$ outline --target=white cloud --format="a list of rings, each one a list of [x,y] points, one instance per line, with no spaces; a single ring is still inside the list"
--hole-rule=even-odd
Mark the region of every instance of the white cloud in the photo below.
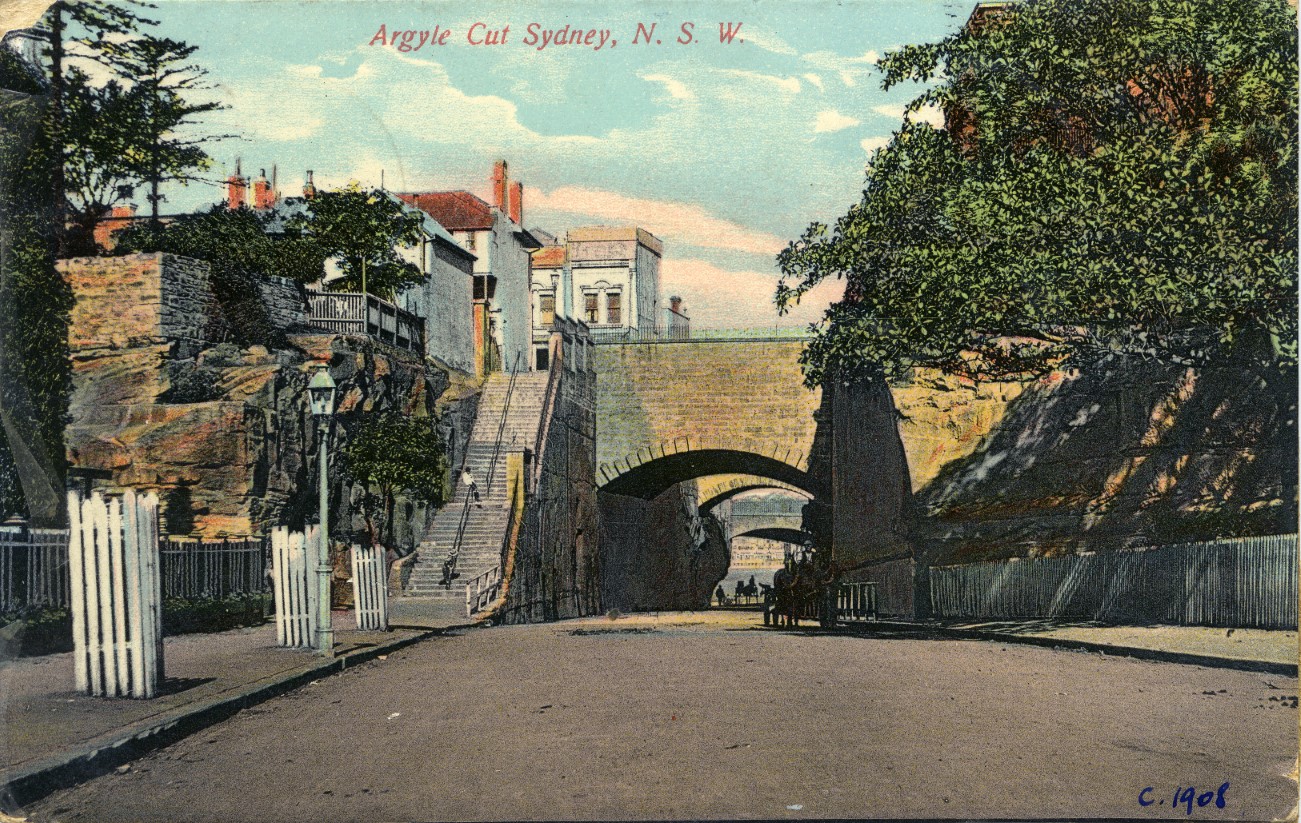
[[[776,272],[725,269],[706,261],[695,259],[680,259],[666,256],[661,265],[661,286],[664,296],[676,295],[682,297],[694,328],[729,328],[800,327],[819,320],[830,303],[840,299],[843,294],[843,282],[837,280],[823,283],[814,289],[787,315],[778,317],[774,300],[779,277]]]
[[[773,235],[752,230],[734,222],[715,216],[704,209],[687,203],[656,200],[573,186],[563,186],[549,192],[533,188],[526,189],[525,200],[531,210],[560,212],[591,219],[596,222],[609,222],[641,226],[672,245],[680,244],[765,255],[772,255],[786,246],[785,241]]]
[[[885,147],[892,140],[890,135],[878,136],[864,138],[860,143],[861,146],[866,153],[870,155],[876,150]]]
[[[747,27],[741,36],[747,44],[752,44],[760,48],[777,54],[793,56],[797,54],[797,50],[786,43],[778,36],[761,30]]]
[[[858,125],[861,121],[830,109],[819,112],[816,117],[814,128],[814,133],[830,133],[840,131]]]
[[[812,73],[801,74],[802,78],[821,91],[825,91],[825,87],[822,79],[819,75]]]
[[[794,95],[802,89],[799,79],[795,77],[783,77],[745,70],[733,69],[722,69],[717,73],[733,78],[764,84],[775,85],[778,89]]]
[[[801,56],[802,60],[817,68],[836,74],[846,87],[855,87],[859,81],[872,73],[879,56],[876,51],[870,50],[857,57],[848,57],[829,51],[810,52]]]
[[[696,99],[695,95],[685,84],[678,80],[663,74],[646,74],[641,77],[646,81],[662,83],[670,97],[677,100],[692,101]]]
[[[902,120],[906,119],[910,122],[919,123],[927,123],[937,128],[944,127],[944,116],[942,111],[934,105],[927,105],[915,112],[908,112],[905,105],[886,104],[873,107],[872,112],[897,120]]]

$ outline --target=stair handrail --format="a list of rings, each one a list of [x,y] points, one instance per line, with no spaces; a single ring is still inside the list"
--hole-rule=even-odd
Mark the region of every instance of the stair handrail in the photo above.
[[[519,368],[519,363],[522,352],[517,352],[510,375],[500,420],[494,445],[493,457],[490,463],[485,484],[485,495],[491,491],[495,476],[495,472],[499,459],[511,401]]]
[[[532,476],[527,479],[526,484],[531,493],[537,490],[541,477],[542,458],[548,436],[556,398],[564,369],[564,365],[560,358],[553,358],[550,371],[544,392],[541,415],[533,450],[533,463],[530,468]],[[561,358],[566,355],[562,351]]]
[[[521,352],[517,352],[508,383],[505,399],[494,446],[493,456],[485,482],[483,496],[487,496],[490,492],[500,451],[511,400],[517,376]],[[449,570],[445,584],[450,590],[469,517],[471,496],[467,490],[453,545],[447,556]],[[462,470],[466,469],[463,459]],[[468,459],[468,450],[465,458]]]

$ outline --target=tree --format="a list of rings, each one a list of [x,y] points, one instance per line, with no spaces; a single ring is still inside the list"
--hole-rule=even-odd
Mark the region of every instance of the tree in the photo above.
[[[161,183],[169,181],[189,182],[198,179],[190,172],[209,169],[212,161],[201,146],[203,142],[219,138],[212,135],[186,138],[180,133],[197,122],[194,117],[222,109],[223,105],[213,102],[189,103],[183,95],[207,88],[203,81],[207,71],[187,61],[198,48],[179,41],[147,35],[134,40],[130,49],[130,76],[134,83],[130,95],[135,121],[132,174],[150,187],[151,223],[157,226]]]
[[[399,201],[380,190],[365,190],[355,183],[339,191],[319,193],[309,202],[309,213],[290,222],[290,227],[310,234],[328,257],[337,258],[344,276],[329,285],[335,291],[361,291],[389,298],[402,289],[420,282],[423,276],[419,267],[400,258],[395,248],[412,246],[419,242],[422,217],[417,211],[406,209]]]
[[[65,107],[65,94],[69,81],[72,60],[90,61],[116,73],[131,66],[127,54],[131,40],[142,26],[153,25],[157,22],[140,16],[131,8],[149,8],[149,4],[128,0],[125,4],[104,0],[55,0],[31,34],[45,41],[49,67],[46,83],[49,99],[45,122],[49,144],[53,147],[54,157],[49,182],[55,209],[53,239],[56,257],[70,256],[69,235],[64,229],[68,212],[64,162],[68,149],[70,116]]]
[[[56,166],[54,149],[44,128],[46,102],[39,97],[0,91],[0,513],[25,513],[35,525],[51,527],[62,524],[65,463],[63,437],[71,379],[66,325],[72,302],[70,290],[54,266],[52,251],[56,209],[50,189],[45,185]],[[0,64],[0,87],[22,86],[22,79],[9,72],[16,64]]]
[[[156,22],[137,15],[130,7],[153,7],[143,3],[121,4],[95,0],[74,3],[61,0],[53,4],[35,34],[48,43],[49,134],[61,158],[52,182],[64,218],[57,225],[70,224],[74,231],[59,233],[57,257],[96,253],[93,238],[94,227],[114,205],[129,198],[138,184],[148,185],[152,219],[157,223],[160,182],[187,182],[211,164],[202,143],[227,136],[189,134],[197,116],[224,108],[213,102],[190,103],[185,97],[204,88],[205,71],[188,61],[198,47],[140,31]],[[111,76],[97,84],[83,67],[94,63]]]
[[[1282,0],[1029,0],[937,43],[906,47],[880,60],[886,89],[907,80],[934,83],[910,107],[938,106],[946,112],[953,134],[907,122],[869,164],[862,199],[830,228],[817,222],[778,256],[784,276],[776,297],[782,311],[827,277],[845,277],[845,297],[827,312],[803,358],[808,382],[891,374],[922,364],[980,376],[1027,373],[1105,352],[1195,363],[1232,353],[1289,365],[1297,360],[1297,33],[1293,14]]]
[[[416,418],[389,411],[366,418],[353,433],[344,452],[344,468],[349,479],[364,486],[362,509],[371,545],[383,545],[385,536],[392,542],[396,494],[406,494],[431,506],[441,506],[445,498],[444,482],[448,466],[444,445],[432,417]]]
[[[65,80],[62,100],[66,121],[60,129],[63,139],[63,160],[62,167],[68,220],[75,228],[64,240],[62,253],[69,256],[86,256],[96,254],[93,236],[96,225],[114,206],[130,198],[137,163],[138,147],[135,131],[140,113],[134,95],[114,79],[96,87],[82,70],[73,67]]]

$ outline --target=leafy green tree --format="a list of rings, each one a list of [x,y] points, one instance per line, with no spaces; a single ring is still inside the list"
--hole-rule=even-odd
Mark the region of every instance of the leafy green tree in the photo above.
[[[931,84],[909,109],[937,106],[947,114],[949,132],[908,121],[869,164],[862,199],[831,227],[816,223],[778,256],[784,276],[776,297],[782,311],[827,277],[845,278],[845,298],[831,307],[803,358],[809,383],[890,374],[923,364],[980,376],[1031,372],[1103,352],[1195,363],[1232,353],[1286,365],[1297,362],[1297,33],[1294,14],[1282,0],[1028,0],[934,44],[904,47],[880,60],[886,89],[907,80]]]
[[[48,140],[54,151],[54,160],[48,180],[55,208],[55,231],[53,236],[56,257],[66,257],[86,250],[87,238],[79,233],[75,236],[64,230],[70,208],[66,200],[65,159],[69,151],[70,129],[74,122],[66,107],[68,86],[77,62],[92,62],[117,74],[127,72],[132,64],[129,54],[130,45],[142,26],[153,25],[157,22],[140,16],[134,9],[153,7],[148,4],[134,1],[114,2],[107,0],[56,0],[30,33],[45,42],[48,70],[43,81],[49,98],[45,124]],[[84,218],[76,222],[83,228],[86,222]]]
[[[208,88],[204,81],[207,72],[188,60],[198,48],[176,40],[146,35],[135,39],[130,46],[129,76],[133,84],[130,95],[135,127],[122,129],[134,138],[130,153],[132,176],[149,186],[152,223],[157,227],[160,201],[159,185],[171,181],[187,183],[197,179],[193,173],[211,168],[211,160],[201,144],[224,136],[186,134],[197,122],[196,117],[225,108],[216,102],[189,102],[186,96]]]
[[[377,546],[393,539],[393,523],[396,495],[404,494],[433,506],[441,506],[445,498],[445,480],[448,464],[444,445],[432,418],[414,418],[390,411],[365,418],[352,434],[343,454],[345,471],[350,480],[364,486],[362,509],[371,544]]]
[[[56,210],[51,191],[46,184],[56,165],[55,152],[45,128],[47,103],[41,97],[0,91],[0,513],[25,513],[35,525],[54,526],[62,524],[65,463],[63,437],[71,378],[67,342],[67,321],[72,302],[70,289],[56,270],[52,253]],[[17,63],[0,63],[0,87],[23,87],[23,78],[11,74]]]
[[[101,86],[94,85],[83,71],[73,67],[65,80],[62,98],[66,120],[61,129],[64,140],[62,165],[68,220],[74,227],[64,242],[63,253],[69,256],[88,256],[96,253],[93,236],[96,225],[116,205],[131,197],[134,175],[133,155],[139,154],[135,132],[139,111],[133,94],[114,79]]]
[[[337,191],[319,193],[309,202],[309,213],[291,222],[290,226],[310,234],[328,257],[337,259],[344,277],[330,283],[329,288],[338,291],[366,292],[388,299],[403,288],[420,283],[423,277],[419,267],[402,259],[395,250],[399,247],[412,248],[420,239],[421,216],[381,190],[366,190],[355,184]]]

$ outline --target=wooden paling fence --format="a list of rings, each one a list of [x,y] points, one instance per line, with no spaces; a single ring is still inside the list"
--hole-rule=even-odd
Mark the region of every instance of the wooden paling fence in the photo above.
[[[259,594],[268,591],[267,554],[264,540],[260,538],[206,541],[183,538],[165,538],[160,548],[164,596],[190,599],[203,598],[222,598],[234,595]]]
[[[356,625],[358,629],[373,630],[388,630],[388,601],[385,551],[382,546],[363,547],[354,545],[352,549],[352,566]]]
[[[278,527],[271,533],[273,590],[276,612],[277,641],[279,645],[291,647],[314,647],[318,643],[317,588],[315,577],[318,549],[318,528],[312,525],[305,533],[291,532],[286,528]]]
[[[1034,558],[930,568],[929,581],[934,615],[945,618],[1006,618],[1075,619],[1125,623],[1148,622],[1172,624],[1285,629],[1297,629],[1298,536],[1294,534],[1240,538],[1165,546],[1158,548],[1044,558]]]
[[[107,500],[97,492],[84,501],[76,491],[67,494],[70,525],[69,562],[76,689],[95,696],[156,697],[163,670],[161,603],[158,552],[158,498],[153,493],[141,496],[130,491]]]

